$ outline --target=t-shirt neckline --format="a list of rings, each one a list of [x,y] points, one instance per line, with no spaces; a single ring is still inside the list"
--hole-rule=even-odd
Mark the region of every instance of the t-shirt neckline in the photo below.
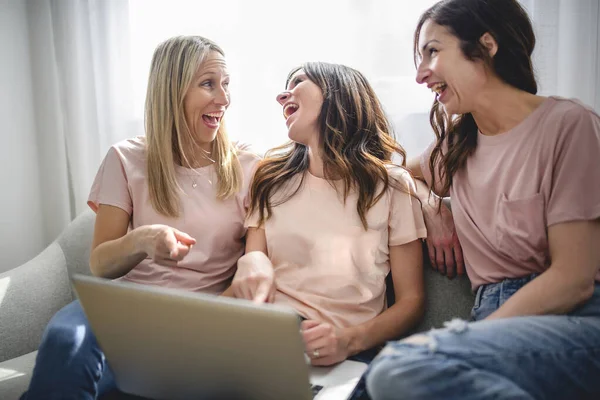
[[[552,96],[548,96],[543,102],[524,119],[519,123],[508,131],[495,135],[485,135],[478,129],[477,136],[478,134],[478,145],[483,145],[483,146],[500,144],[511,140],[519,132],[525,131],[530,125],[534,124],[539,120],[539,116],[541,116],[554,100]]]

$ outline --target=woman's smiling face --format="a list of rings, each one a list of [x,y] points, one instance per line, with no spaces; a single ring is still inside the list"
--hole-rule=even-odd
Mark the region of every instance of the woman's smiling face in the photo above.
[[[301,144],[309,146],[314,146],[318,143],[319,127],[318,121],[323,103],[323,94],[321,88],[316,84],[310,80],[303,69],[299,69],[290,78],[286,90],[277,96],[277,101],[283,106],[283,113],[288,129],[288,135],[290,139]]]

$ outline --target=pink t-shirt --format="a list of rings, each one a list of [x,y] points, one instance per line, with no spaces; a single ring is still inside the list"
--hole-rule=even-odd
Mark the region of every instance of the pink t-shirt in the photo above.
[[[454,221],[465,259],[467,272],[474,289],[481,285],[543,272],[550,266],[550,258],[547,228],[555,224],[571,221],[592,220],[600,217],[600,116],[577,101],[556,97],[549,97],[521,123],[507,132],[493,136],[478,134],[477,148],[462,170],[455,174],[450,192]],[[429,157],[433,148],[433,143],[421,158],[421,166],[425,179],[430,183]],[[600,282],[600,271],[595,278]]]
[[[217,199],[217,176],[213,165],[192,170],[176,165],[176,174],[179,184],[185,193],[181,197],[181,216],[176,219],[158,214],[151,205],[147,182],[145,137],[137,137],[117,143],[110,148],[98,171],[89,196],[88,204],[95,212],[100,204],[119,207],[131,215],[131,229],[150,224],[165,224],[187,233],[198,241],[188,255],[175,268],[158,265],[148,258],[144,260],[121,279],[134,282],[218,294],[225,290],[235,272],[237,260],[244,252],[244,239],[246,231],[244,224],[246,213],[245,203],[250,179],[259,157],[239,146],[238,155],[243,171],[244,179],[242,188],[238,194],[224,201]]]
[[[272,208],[273,214],[264,225],[267,240],[268,256],[273,264],[277,291],[274,303],[290,306],[305,318],[328,322],[337,327],[346,327],[356,325],[372,319],[385,309],[385,277],[390,271],[389,246],[401,245],[427,236],[419,201],[400,190],[390,187],[381,198],[367,213],[368,230],[364,229],[356,209],[357,194],[350,194],[345,202],[328,181],[316,177],[307,172],[298,192],[287,201]],[[390,176],[396,179],[401,186],[414,192],[414,183],[406,171],[397,167],[390,170]],[[301,176],[296,176],[278,193],[283,194],[298,187]],[[257,212],[248,217],[247,226],[256,227],[258,218]],[[274,200],[276,205],[279,197],[275,195]]]

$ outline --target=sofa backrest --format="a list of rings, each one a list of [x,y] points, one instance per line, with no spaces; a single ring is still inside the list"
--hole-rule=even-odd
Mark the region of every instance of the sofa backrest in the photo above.
[[[430,263],[426,263],[424,272],[426,296],[424,317],[416,329],[417,332],[425,331],[435,328],[442,328],[444,322],[457,318],[469,320],[471,309],[474,303],[475,297],[471,290],[471,283],[466,275],[461,276],[450,279],[431,268]]]
[[[457,318],[469,320],[472,307],[474,303],[475,297],[471,290],[470,282],[467,276],[465,275],[450,279],[444,276],[432,268],[428,260],[427,246],[424,243],[423,248],[425,296],[425,307],[423,319],[419,323],[410,333],[415,333],[443,327],[444,322]],[[394,290],[391,275],[386,278],[387,292],[386,299],[389,306],[395,302]]]

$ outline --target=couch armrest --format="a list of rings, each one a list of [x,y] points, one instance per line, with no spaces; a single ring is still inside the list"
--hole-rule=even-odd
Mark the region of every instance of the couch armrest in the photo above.
[[[20,266],[0,274],[0,362],[26,354],[37,349],[44,329],[51,317],[61,308],[73,300],[65,258],[62,250],[58,243],[54,242],[50,245],[35,258]]]

